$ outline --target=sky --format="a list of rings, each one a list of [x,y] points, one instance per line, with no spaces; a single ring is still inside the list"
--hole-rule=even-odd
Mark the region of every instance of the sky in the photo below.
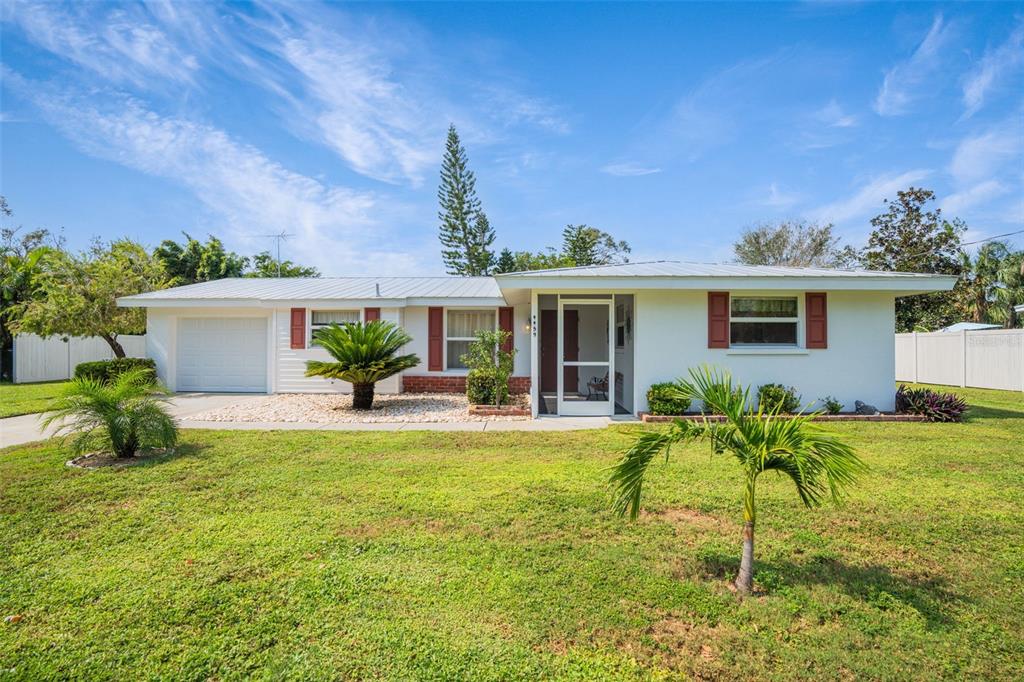
[[[967,241],[1024,229],[1024,3],[923,4],[813,3],[783,4],[410,4],[17,2],[0,5],[0,189],[14,212],[13,224],[63,230],[71,248],[85,248],[92,238],[130,237],[152,247],[167,238],[216,236],[244,255],[274,247],[271,233],[288,232],[281,255],[337,276],[366,274],[443,275],[438,238],[437,187],[446,130],[453,123],[462,137],[499,249],[536,250],[559,244],[563,226],[586,222],[632,244],[632,260],[729,261],[737,235],[757,223],[790,219],[831,222],[845,242],[862,246],[884,201],[910,185],[932,189],[945,214],[968,222]]]

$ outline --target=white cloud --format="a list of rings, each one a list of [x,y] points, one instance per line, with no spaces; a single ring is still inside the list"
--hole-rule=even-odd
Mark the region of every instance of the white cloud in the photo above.
[[[948,214],[957,215],[977,205],[994,200],[1010,191],[1001,181],[990,179],[971,186],[964,190],[948,195],[941,204],[942,210]]]
[[[622,177],[632,177],[656,174],[662,172],[661,168],[649,167],[636,162],[622,162],[609,164],[602,167],[601,171],[610,175]]]
[[[845,113],[842,108],[836,100],[832,99],[829,103],[814,113],[813,118],[829,127],[840,128],[847,128],[854,127],[859,123],[855,116]]]
[[[894,197],[898,191],[919,182],[930,175],[930,171],[925,169],[916,169],[896,175],[888,174],[877,177],[864,185],[849,197],[820,207],[810,212],[810,218],[818,220],[840,223],[865,216],[873,212],[881,212],[883,208],[883,199]]]
[[[1013,73],[1024,64],[1024,20],[1019,22],[1005,43],[994,49],[987,50],[979,64],[965,78],[963,86],[963,101],[965,108],[964,117],[969,117],[981,109],[989,92],[996,86],[999,80]]]
[[[223,131],[202,123],[159,115],[134,99],[107,93],[104,97],[87,99],[64,90],[59,93],[5,70],[3,79],[36,104],[44,117],[85,153],[155,176],[165,178],[188,188],[208,210],[218,225],[227,230],[228,243],[246,240],[255,235],[285,230],[297,236],[288,242],[289,252],[302,262],[314,264],[330,275],[386,271],[416,272],[424,269],[417,256],[388,248],[388,236],[370,214],[380,210],[378,196],[327,184],[283,167],[252,146],[234,139]]]
[[[17,23],[31,41],[66,60],[90,70],[110,81],[143,87],[163,79],[179,83],[191,82],[199,62],[186,46],[174,41],[142,12],[130,12],[117,8],[95,21],[87,21],[80,15],[59,9],[53,4],[12,2],[4,4],[3,21]]]
[[[881,116],[892,116],[906,113],[914,99],[919,96],[919,92],[940,65],[947,47],[954,36],[952,24],[944,22],[942,16],[938,14],[933,21],[928,33],[909,58],[891,67],[886,73],[874,104],[875,111]]]
[[[777,208],[781,209],[790,207],[799,201],[801,197],[799,193],[795,192],[788,192],[783,189],[780,189],[777,183],[774,182],[769,185],[768,189],[767,196],[760,200],[758,204],[771,208]]]
[[[988,178],[1011,160],[1019,158],[1024,147],[1024,135],[1018,122],[1012,122],[1004,126],[993,128],[984,133],[967,137],[960,142],[955,150],[948,169],[954,180],[959,185],[973,184]]]

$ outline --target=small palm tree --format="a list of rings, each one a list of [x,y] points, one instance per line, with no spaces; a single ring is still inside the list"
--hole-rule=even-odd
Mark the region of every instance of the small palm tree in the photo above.
[[[372,408],[375,383],[420,364],[419,357],[414,354],[396,356],[397,351],[413,340],[405,331],[393,323],[378,320],[366,323],[333,324],[314,332],[314,340],[334,358],[336,362],[307,361],[306,377],[317,376],[350,382],[353,387],[353,409],[368,410]]]
[[[72,437],[71,448],[77,454],[98,450],[109,452],[120,458],[131,458],[141,449],[171,447],[176,443],[178,433],[174,419],[167,413],[165,405],[169,392],[153,380],[151,372],[143,369],[136,369],[122,373],[109,383],[89,378],[77,378],[72,380],[55,400],[50,411],[43,419],[44,426],[58,424],[57,435]]]
[[[821,431],[809,422],[816,414],[801,414],[780,419],[777,406],[772,412],[748,411],[749,388],[734,386],[728,373],[704,367],[699,370],[690,370],[690,379],[678,382],[680,396],[701,401],[705,410],[725,416],[721,422],[675,420],[669,429],[642,433],[614,467],[610,480],[614,493],[613,508],[620,515],[628,514],[635,519],[639,512],[643,482],[650,462],[661,452],[667,457],[673,445],[698,439],[708,441],[714,454],[731,453],[742,467],[745,477],[743,550],[739,574],[735,584],[741,595],[749,594],[753,586],[754,532],[756,519],[755,492],[757,479],[762,472],[773,471],[790,477],[802,502],[809,508],[821,505],[829,497],[837,501],[845,487],[851,484],[866,467],[848,445]]]

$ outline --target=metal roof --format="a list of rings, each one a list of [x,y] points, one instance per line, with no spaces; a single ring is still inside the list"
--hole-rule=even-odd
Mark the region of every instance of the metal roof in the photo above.
[[[295,301],[302,300],[387,302],[394,305],[406,305],[424,300],[447,299],[477,300],[488,303],[502,300],[501,291],[492,277],[350,277],[326,278],[228,278],[149,292],[119,299],[120,304],[149,305],[163,302],[258,301]]]
[[[793,277],[894,278],[928,279],[936,276],[930,274],[859,270],[848,270],[731,264],[701,263],[663,260],[657,261],[561,268],[518,272],[495,275],[500,279],[547,277]]]

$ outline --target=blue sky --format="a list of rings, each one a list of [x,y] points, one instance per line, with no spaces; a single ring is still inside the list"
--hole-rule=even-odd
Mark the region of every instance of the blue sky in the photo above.
[[[2,191],[25,227],[63,227],[72,247],[84,247],[91,237],[129,236],[151,245],[186,230],[198,238],[212,233],[243,254],[271,247],[264,234],[285,230],[297,236],[284,245],[287,257],[319,266],[325,274],[440,274],[436,189],[445,130],[453,121],[464,138],[482,201],[503,247],[534,250],[557,244],[564,224],[588,222],[632,243],[635,259],[729,260],[734,237],[753,223],[793,217],[832,222],[845,239],[860,246],[883,199],[912,184],[935,190],[945,211],[968,221],[971,240],[1024,228],[1024,3],[935,5],[923,4],[366,4],[4,3],[2,9]]]

